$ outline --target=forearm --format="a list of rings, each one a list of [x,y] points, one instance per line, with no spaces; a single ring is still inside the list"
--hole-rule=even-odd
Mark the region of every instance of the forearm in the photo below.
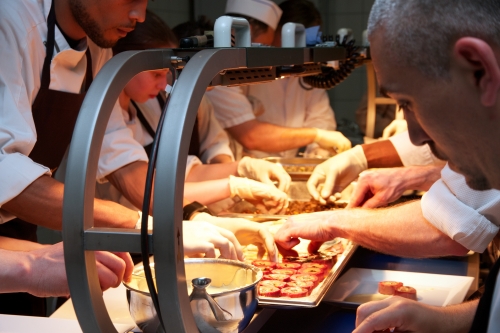
[[[19,251],[8,251],[0,248],[0,265],[2,268],[0,271],[0,293],[23,292],[28,288],[25,285],[28,275],[31,274],[30,265],[30,253]]]
[[[230,163],[225,163],[217,165],[209,165],[202,164],[193,166],[190,172],[186,178],[186,182],[201,182],[210,180],[214,180],[228,178],[230,175],[237,176],[237,170],[239,162],[232,162]]]
[[[419,201],[414,201],[394,207],[379,209],[348,209],[337,211],[324,220],[325,228],[333,238],[338,237],[347,238],[362,246],[381,252],[397,256],[419,258],[453,255],[464,255],[468,250],[444,234],[429,223],[423,217]]]
[[[48,228],[56,230],[61,230],[62,226],[62,214],[64,191],[64,185],[48,176],[42,176],[35,181],[16,197],[3,205],[2,208],[14,215],[28,222]],[[136,212],[130,210],[118,204],[107,201],[99,200],[94,200],[94,222],[96,226],[107,227],[127,227],[131,228],[135,226],[138,217]]]
[[[224,179],[214,180],[193,183],[191,182],[186,182],[184,189],[184,198],[191,202],[193,201],[197,201],[205,205],[208,205],[213,203],[230,197],[229,181],[228,177]]]
[[[144,196],[148,164],[145,162],[139,161],[141,162],[134,162],[119,169],[107,176],[107,178],[111,184],[117,188],[125,197],[128,200],[136,207],[140,209],[142,208]],[[151,206],[152,208],[152,201]]]
[[[363,144],[362,147],[364,151],[368,164],[368,168],[380,168],[399,167],[404,166],[394,146],[391,141],[387,140],[383,140],[367,144]]]
[[[0,249],[14,251],[29,251],[39,249],[44,247],[45,245],[33,242],[6,237],[0,236]]]
[[[279,152],[304,146],[314,142],[317,132],[315,128],[291,128],[273,125],[273,124],[253,120],[227,129],[235,139],[246,148],[250,150],[257,150],[269,152]]]
[[[437,180],[441,178],[441,171],[443,166],[430,165],[428,166],[419,166],[405,167],[401,168],[401,175],[397,176],[405,180],[403,186],[405,187],[401,190],[420,190],[427,191]]]
[[[478,299],[473,301],[445,307],[432,307],[434,311],[428,312],[425,315],[425,319],[421,322],[427,324],[427,329],[422,330],[428,332],[443,333],[447,333],[451,332],[456,333],[469,333],[479,301]]]
[[[233,161],[233,160],[231,156],[223,154],[219,154],[221,155],[217,155],[210,160],[209,163],[210,164],[215,164],[232,163]]]

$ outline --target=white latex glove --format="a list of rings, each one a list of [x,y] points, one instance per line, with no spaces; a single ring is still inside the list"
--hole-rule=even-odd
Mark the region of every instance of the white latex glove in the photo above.
[[[266,184],[253,180],[247,178],[235,177],[231,175],[229,178],[229,185],[231,194],[231,198],[237,196],[250,202],[264,212],[272,214],[283,213],[288,206],[288,197],[286,193],[278,189],[273,185]]]
[[[240,244],[244,246],[252,244],[258,247],[258,258],[262,258],[265,253],[268,253],[269,260],[273,261],[277,261],[278,257],[278,252],[275,244],[273,235],[270,232],[263,224],[246,220],[242,218],[229,218],[212,216],[206,213],[199,213],[193,218],[196,220],[205,221],[217,226],[233,232]]]
[[[383,132],[382,139],[387,139],[390,137],[403,132],[407,131],[408,129],[407,123],[405,119],[395,119],[385,128],[384,128]]]
[[[351,143],[341,132],[335,131],[329,131],[316,128],[317,133],[314,142],[318,143],[321,148],[328,149],[334,149],[338,153],[345,151],[351,148]]]
[[[353,148],[335,156],[316,166],[307,182],[307,187],[309,192],[314,199],[319,200],[322,204],[326,203],[325,199],[336,200],[335,194],[340,192],[346,188],[351,182],[357,178],[360,173],[368,168],[367,161],[362,146],[357,146]]]
[[[278,181],[278,188],[282,191],[286,192],[290,188],[291,178],[289,175],[280,164],[274,163],[259,159],[252,158],[245,156],[239,162],[237,172],[239,176],[248,178],[259,181],[266,184],[273,185],[273,180]]]
[[[215,258],[216,254],[215,249],[218,249],[220,253],[220,258],[236,260],[244,260],[243,255],[242,248],[235,236],[231,231],[221,228],[203,220],[203,214],[198,214],[190,221],[183,221],[183,238],[184,254],[187,256],[199,256],[201,255],[208,258]]]
[[[328,149],[321,148],[318,144],[314,143],[307,146],[305,151],[304,154],[304,158],[324,158],[322,159],[328,158],[334,155],[335,155],[335,153]]]

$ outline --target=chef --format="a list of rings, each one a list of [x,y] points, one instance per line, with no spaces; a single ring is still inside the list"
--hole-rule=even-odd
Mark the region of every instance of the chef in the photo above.
[[[420,0],[377,0],[371,11],[368,28],[374,65],[381,88],[402,105],[412,141],[418,145],[429,144],[436,156],[449,161],[450,170],[461,174],[467,185],[485,195],[495,194],[491,189],[500,189],[498,144],[500,75],[498,23],[500,10],[499,1],[481,0],[437,1],[431,2]],[[363,305],[358,310],[355,333],[380,331],[390,327],[397,331],[476,332],[498,332],[500,327],[498,312],[500,308],[498,269],[500,264],[497,260],[486,283],[486,292],[480,302],[474,301],[442,308],[433,307],[403,300],[396,297]],[[345,236],[358,238],[358,228],[366,227],[369,231],[359,238],[361,244],[378,250],[405,256],[430,255],[430,250],[439,256],[439,247],[452,244],[436,234],[436,228],[429,223],[422,223],[422,212],[408,210],[407,204],[396,207],[371,211],[361,209],[345,211],[350,215],[350,221],[343,219],[341,214],[323,219],[316,230],[301,228],[298,223],[288,223],[276,234],[282,246],[289,246],[298,241],[296,237],[315,238],[314,233],[336,237],[335,229],[346,232]],[[462,232],[455,235],[454,242],[466,240],[472,244],[484,238],[486,223],[476,223],[468,216],[453,216],[447,216],[449,230],[461,228]],[[454,190],[462,181],[444,168],[441,180],[452,185],[450,191]],[[440,208],[448,205],[450,197],[438,196]],[[410,222],[401,226],[390,221],[399,218]],[[461,190],[451,194],[461,199],[468,194]],[[489,221],[498,232],[498,219]],[[424,236],[437,244],[423,244]],[[480,204],[481,197],[465,198]],[[484,201],[484,210],[489,211],[488,201]],[[435,34],[437,26],[442,33]],[[379,219],[369,219],[369,214]],[[391,49],[385,46],[391,42]]]
[[[235,156],[237,160],[243,155],[248,155],[260,158],[268,156],[295,157],[300,147],[306,146],[309,153],[315,157],[327,157],[332,149],[342,151],[351,147],[351,143],[339,132],[335,131],[336,124],[326,91],[305,86],[298,78],[287,78],[264,84],[239,87],[217,87],[207,93],[214,106],[215,114],[220,123],[243,149],[236,148]],[[281,28],[284,22],[280,22],[282,11],[274,2],[266,0],[228,0],[225,11],[228,15],[241,16],[248,19],[251,26],[252,36],[252,42],[269,45],[273,43],[276,30]]]
[[[3,1],[0,6],[0,96],[0,207],[0,236],[36,241],[36,224],[57,230],[61,228],[64,185],[51,177],[58,167],[69,145],[80,106],[93,77],[111,56],[111,47],[117,40],[133,30],[136,24],[144,20],[147,0],[129,2],[68,0],[27,0],[23,1]],[[147,157],[141,145],[134,140],[124,123],[119,108],[115,107],[106,130],[99,161],[97,176],[100,180],[109,180],[137,206],[141,206],[147,168]],[[184,247],[186,255],[200,253],[213,253],[214,248],[218,248],[225,258],[241,258],[241,247],[231,232],[203,222],[185,222]],[[138,222],[139,216],[138,212],[111,202],[94,200],[94,225],[101,226],[134,228]],[[13,314],[44,315],[45,299],[33,299],[29,294],[3,294],[0,303],[0,312]]]

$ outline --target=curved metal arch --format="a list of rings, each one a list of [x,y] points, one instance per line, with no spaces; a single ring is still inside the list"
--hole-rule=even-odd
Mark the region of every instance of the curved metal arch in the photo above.
[[[98,279],[94,251],[85,251],[85,231],[93,227],[93,217],[95,185],[98,161],[106,127],[112,111],[120,93],[131,78],[140,72],[150,70],[161,69],[170,67],[171,50],[160,50],[130,51],[122,53],[111,59],[100,71],[93,82],[83,102],[75,127],[70,146],[65,180],[63,210],[63,229],[64,253],[67,277],[74,308],[80,325],[84,332],[116,332],[105,307]]]

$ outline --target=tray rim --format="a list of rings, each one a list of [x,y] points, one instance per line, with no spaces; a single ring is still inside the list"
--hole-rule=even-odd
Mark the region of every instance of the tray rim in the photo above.
[[[344,251],[340,256],[334,266],[330,271],[328,275],[322,282],[320,290],[316,295],[316,298],[311,300],[302,300],[305,298],[290,299],[292,298],[281,298],[261,297],[257,296],[259,306],[265,308],[281,308],[285,309],[302,308],[313,308],[319,305],[322,300],[333,284],[340,275],[357,248],[357,244],[347,239],[347,245]],[[306,297],[310,298],[311,296]]]

